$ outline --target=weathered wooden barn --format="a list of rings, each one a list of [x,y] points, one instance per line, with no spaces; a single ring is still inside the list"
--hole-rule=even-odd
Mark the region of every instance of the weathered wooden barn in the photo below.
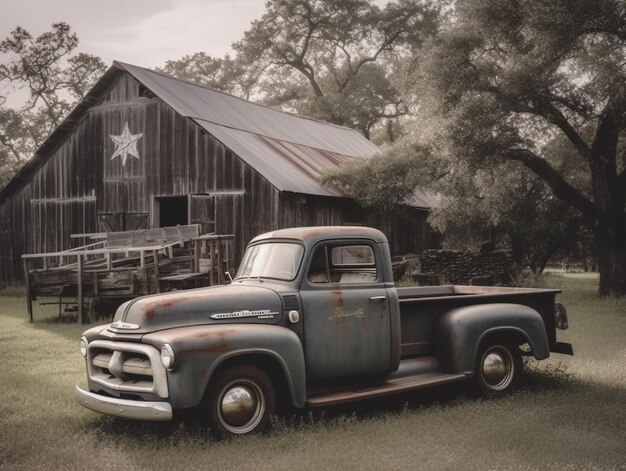
[[[116,62],[65,120],[47,139],[32,158],[0,193],[0,285],[18,282],[23,278],[21,254],[61,251],[77,244],[70,234],[129,230],[199,223],[204,231],[234,235],[234,263],[238,262],[246,243],[257,233],[289,226],[336,225],[350,223],[377,225],[387,233],[395,253],[417,252],[436,244],[436,238],[425,222],[432,201],[427,195],[415,194],[411,218],[401,221],[381,221],[368,214],[354,201],[334,189],[320,186],[318,178],[322,172],[350,159],[369,157],[377,151],[377,147],[354,130],[286,113],[140,67]]]

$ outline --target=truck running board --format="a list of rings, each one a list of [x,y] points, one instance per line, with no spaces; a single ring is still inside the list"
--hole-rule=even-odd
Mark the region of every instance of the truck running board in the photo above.
[[[391,379],[373,386],[361,388],[321,394],[309,397],[305,403],[311,407],[318,407],[334,405],[352,402],[364,399],[370,399],[413,390],[421,389],[454,382],[468,378],[462,374],[446,374],[438,372],[433,372],[395,379]]]

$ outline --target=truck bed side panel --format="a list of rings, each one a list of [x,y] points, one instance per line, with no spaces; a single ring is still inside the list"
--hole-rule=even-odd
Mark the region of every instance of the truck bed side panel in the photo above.
[[[550,348],[556,344],[556,336],[554,316],[554,300],[557,290],[529,290],[483,294],[464,294],[413,299],[403,298],[403,290],[399,289],[400,300],[402,357],[425,355],[434,353],[431,343],[434,323],[439,316],[455,308],[480,304],[506,303],[517,304],[530,307],[538,312],[541,316],[545,325],[546,333]]]

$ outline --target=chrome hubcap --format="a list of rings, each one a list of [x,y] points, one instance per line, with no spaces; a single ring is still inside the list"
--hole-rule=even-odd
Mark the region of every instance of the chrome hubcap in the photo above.
[[[218,401],[217,407],[218,417],[222,425],[229,431],[234,434],[243,434],[252,430],[258,425],[262,418],[265,410],[265,403],[263,394],[257,384],[248,380],[235,380],[230,383],[223,389]]]
[[[481,364],[483,377],[487,385],[494,390],[500,390],[504,389],[510,385],[512,381],[514,372],[514,362],[511,354],[506,348],[499,346],[493,346],[484,353]]]

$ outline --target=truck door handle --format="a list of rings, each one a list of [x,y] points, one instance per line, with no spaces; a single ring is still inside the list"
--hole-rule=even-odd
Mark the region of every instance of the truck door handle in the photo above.
[[[385,300],[388,298],[385,296],[373,296],[369,298],[369,299],[373,301],[376,300]]]

